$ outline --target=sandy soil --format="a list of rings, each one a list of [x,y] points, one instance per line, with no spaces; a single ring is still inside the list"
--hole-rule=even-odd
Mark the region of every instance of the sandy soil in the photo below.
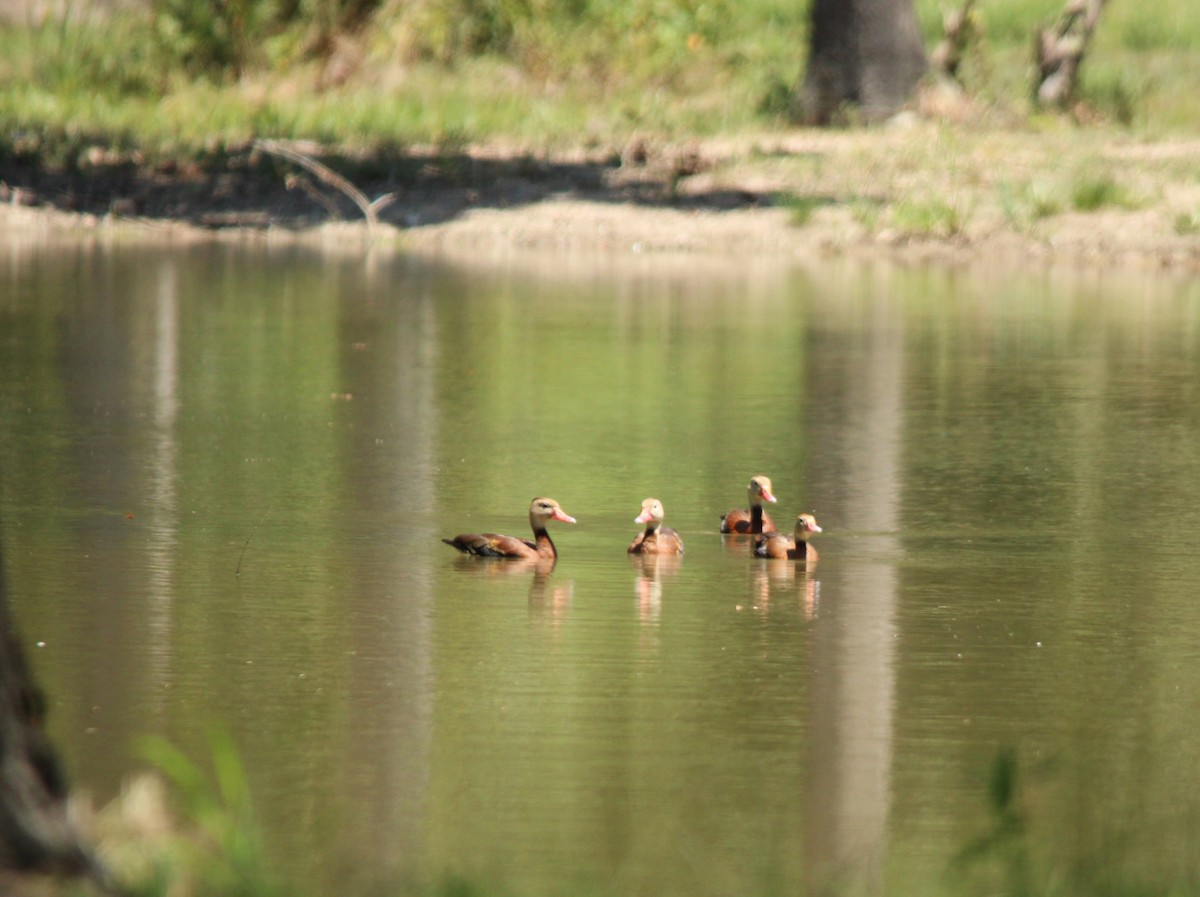
[[[69,173],[9,162],[0,167],[0,229],[12,237],[80,232],[124,239],[309,241],[326,245],[361,246],[364,241],[430,253],[475,253],[510,248],[585,249],[616,253],[793,254],[864,251],[909,260],[962,260],[981,256],[1200,269],[1200,141],[1144,141],[1114,133],[981,131],[916,121],[875,131],[799,131],[669,146],[636,140],[621,148],[535,154],[514,146],[473,147],[450,153],[419,149],[389,157],[329,158],[318,147],[293,145],[346,175],[368,198],[393,195],[372,229],[347,196],[291,163],[249,148],[206,164],[147,164],[95,150]],[[1119,187],[1120,200],[1091,211],[1073,211],[1071,190],[1086,180],[1106,179]]]

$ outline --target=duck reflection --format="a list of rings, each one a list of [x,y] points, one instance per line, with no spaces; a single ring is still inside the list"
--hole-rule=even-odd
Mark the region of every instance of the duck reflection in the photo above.
[[[556,558],[535,557],[517,558],[487,557],[461,557],[456,559],[455,567],[460,571],[486,577],[497,576],[518,576],[532,573],[535,577],[544,579],[552,573],[556,565]]]
[[[783,600],[797,599],[799,609],[805,619],[810,621],[816,618],[819,610],[820,584],[812,568],[813,564],[800,561],[784,559],[767,559],[756,567],[753,580],[752,593],[755,609],[763,613],[767,611],[773,602],[778,605]]]
[[[550,577],[556,562],[541,559],[525,568],[532,572],[528,600],[530,610],[544,615],[552,624],[557,625],[564,619],[570,607],[573,594],[573,580],[551,586]]]
[[[528,597],[530,609],[545,613],[554,621],[562,619],[568,610],[573,592],[573,581],[550,588],[550,578],[556,566],[556,559],[543,557],[509,558],[464,558],[457,559],[456,568],[473,575],[489,577],[509,577],[530,576],[530,585]]]
[[[726,551],[736,556],[744,556],[749,557],[754,555],[755,542],[758,536],[745,534],[722,534],[721,537],[723,546]]]
[[[656,624],[660,618],[663,578],[677,575],[682,565],[682,556],[678,555],[651,554],[647,555],[631,555],[630,560],[636,572],[635,587],[639,621],[644,624]]]

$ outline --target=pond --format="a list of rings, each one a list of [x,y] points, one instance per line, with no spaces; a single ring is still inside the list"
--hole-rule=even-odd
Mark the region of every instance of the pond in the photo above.
[[[103,803],[142,765],[138,739],[159,735],[205,763],[214,729],[235,741],[274,862],[305,893],[402,894],[447,881],[518,896],[969,892],[1019,872],[1157,887],[1199,881],[1200,789],[1200,284],[1139,271],[900,267],[845,258],[804,261],[521,253],[475,262],[326,255],[300,248],[94,246],[70,243],[11,246],[0,262],[0,532],[14,613],[51,707],[50,728],[77,785]],[[755,559],[749,538],[719,535],[720,514],[745,504],[748,479],[770,476],[781,530],[808,511],[820,522],[818,565]],[[529,500],[553,496],[578,523],[551,523],[560,559],[540,567],[461,556],[440,540],[467,531],[529,536]],[[687,553],[646,563],[626,554],[643,498],[659,497]],[[1006,768],[1017,774],[1013,803],[996,803],[989,781]]]

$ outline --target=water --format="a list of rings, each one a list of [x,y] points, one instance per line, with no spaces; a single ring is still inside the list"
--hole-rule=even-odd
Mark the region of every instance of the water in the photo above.
[[[515,257],[472,265],[227,247],[109,248],[69,244],[12,246],[0,263],[0,525],[15,613],[52,706],[51,728],[76,782],[103,802],[140,765],[135,740],[154,733],[203,758],[211,726],[230,730],[243,757],[272,855],[297,880],[322,893],[391,893],[452,874],[525,896],[583,892],[640,895],[815,893],[832,883],[845,892],[929,893],[946,887],[950,859],[990,829],[987,777],[999,752],[1017,752],[1029,841],[1055,870],[1098,867],[1114,881],[1195,882],[1200,806],[1200,693],[1193,687],[1199,650],[1200,286],[1146,273],[906,269],[829,259],[810,264],[685,258]],[[744,503],[746,480],[758,472],[774,479],[777,522],[811,510],[823,526],[815,570],[751,558],[746,541],[718,535],[719,514]],[[526,536],[532,496],[554,496],[579,525],[551,524],[562,557],[551,571],[459,557],[439,538],[481,529]],[[654,495],[688,545],[683,559],[646,564],[625,555],[642,498]]]

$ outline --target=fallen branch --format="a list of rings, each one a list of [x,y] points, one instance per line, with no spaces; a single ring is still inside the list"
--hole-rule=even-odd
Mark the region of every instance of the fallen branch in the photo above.
[[[261,151],[283,158],[303,167],[323,182],[340,191],[356,204],[366,219],[369,234],[373,235],[378,222],[378,212],[393,202],[396,196],[391,193],[384,194],[373,201],[369,200],[366,195],[345,178],[338,174],[316,159],[278,141],[270,140],[256,140],[253,145]]]
[[[326,194],[310,182],[308,178],[301,174],[289,174],[285,179],[285,185],[288,190],[299,189],[324,208],[330,217],[335,220],[341,220],[342,216],[338,208],[335,197]]]

